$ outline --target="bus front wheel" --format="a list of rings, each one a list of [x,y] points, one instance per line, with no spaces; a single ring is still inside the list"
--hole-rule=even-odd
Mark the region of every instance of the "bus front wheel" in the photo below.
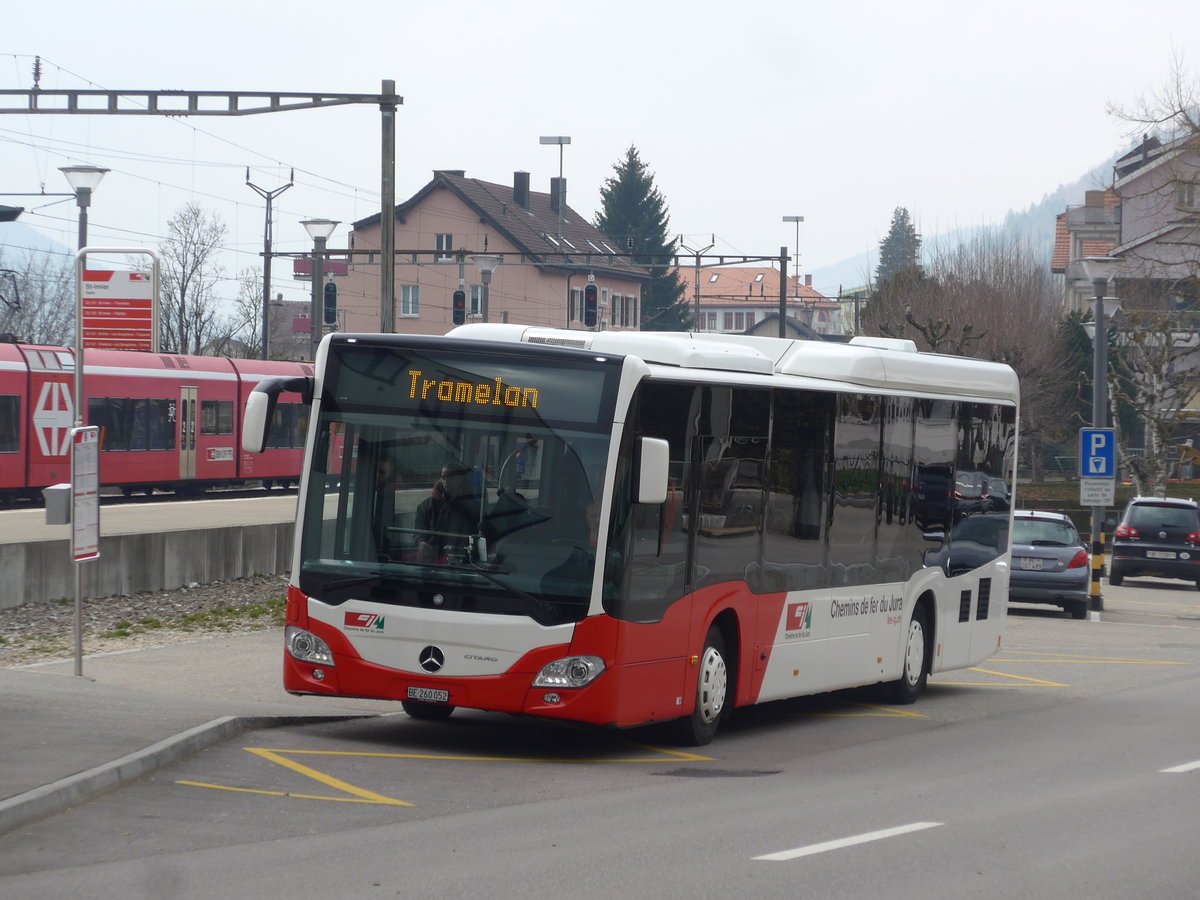
[[[890,685],[891,701],[900,704],[910,704],[915,702],[925,689],[928,677],[927,650],[927,619],[924,606],[918,605],[915,609],[909,625],[904,654],[904,662],[901,677]]]
[[[695,703],[692,714],[676,721],[677,735],[681,744],[699,746],[709,743],[715,736],[730,698],[731,673],[727,664],[724,638],[720,629],[714,625],[708,632],[699,662],[699,670],[697,674]]]

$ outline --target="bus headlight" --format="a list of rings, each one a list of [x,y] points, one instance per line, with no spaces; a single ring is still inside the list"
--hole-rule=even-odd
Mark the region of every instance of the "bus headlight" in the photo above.
[[[598,677],[606,669],[603,660],[595,656],[574,656],[556,660],[548,664],[538,673],[533,682],[533,687],[580,688],[586,686]]]
[[[288,626],[285,631],[285,641],[288,653],[294,658],[303,662],[334,665],[331,651],[324,641],[312,633],[295,626]]]

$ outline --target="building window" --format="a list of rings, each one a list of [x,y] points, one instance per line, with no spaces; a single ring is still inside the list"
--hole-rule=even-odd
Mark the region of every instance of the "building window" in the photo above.
[[[1178,208],[1191,210],[1196,208],[1196,183],[1181,181],[1176,183],[1176,204]]]
[[[400,315],[406,317],[417,317],[419,314],[419,285],[401,285],[400,310]]]
[[[440,263],[453,262],[453,234],[435,234],[435,241],[436,261]]]
[[[718,330],[717,323],[717,314],[714,312],[708,312],[702,316],[706,319],[707,325],[707,330],[714,332]]]
[[[568,322],[582,322],[583,318],[583,309],[582,289],[578,288],[571,288],[569,301]]]
[[[481,307],[482,297],[482,285],[470,285],[470,300],[469,315],[473,317],[478,317],[482,315]]]

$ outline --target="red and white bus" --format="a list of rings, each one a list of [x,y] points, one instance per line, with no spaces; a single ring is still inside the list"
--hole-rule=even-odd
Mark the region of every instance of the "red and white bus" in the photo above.
[[[459,706],[625,727],[673,719],[683,742],[706,743],[732,707],[862,685],[883,684],[896,702],[914,702],[930,674],[977,664],[1000,647],[1007,609],[1009,513],[957,508],[954,473],[970,470],[1013,483],[1019,390],[1016,374],[1003,364],[916,352],[911,342],[856,338],[848,344],[722,335],[562,331],[513,325],[479,324],[456,328],[447,337],[331,334],[319,347],[287,611],[284,687],[295,694],[396,699],[414,717],[439,720]],[[263,445],[275,395],[305,389],[294,380],[262,383],[248,402],[244,449]],[[441,475],[454,477],[456,500],[437,499]],[[448,501],[457,504],[456,517],[429,518]]]

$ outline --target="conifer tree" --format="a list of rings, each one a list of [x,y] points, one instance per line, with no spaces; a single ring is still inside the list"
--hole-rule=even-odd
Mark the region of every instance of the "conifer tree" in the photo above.
[[[898,206],[894,211],[889,232],[880,244],[880,257],[876,272],[876,285],[882,285],[897,275],[907,270],[920,267],[920,253],[921,239],[914,226],[908,210]]]
[[[671,257],[675,250],[675,242],[667,238],[668,212],[664,198],[655,186],[653,176],[641,160],[635,147],[631,145],[623,159],[614,166],[614,174],[607,179],[601,190],[601,208],[593,224],[613,241],[615,247],[634,254],[633,262],[650,268],[650,280],[643,286],[641,298],[641,329],[646,330],[678,331],[690,328],[691,316],[684,294],[685,288],[671,264]]]

